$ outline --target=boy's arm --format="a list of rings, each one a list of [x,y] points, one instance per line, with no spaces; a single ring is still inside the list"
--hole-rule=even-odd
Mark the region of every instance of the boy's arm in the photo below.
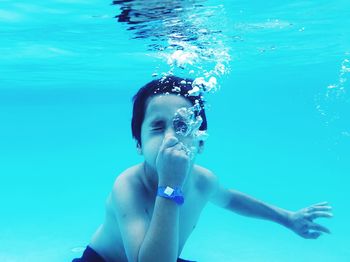
[[[176,203],[163,198],[157,197],[155,203],[151,220],[146,213],[144,205],[142,205],[142,196],[137,194],[143,189],[138,190],[137,186],[126,179],[118,178],[117,182],[112,192],[112,200],[114,203],[115,211],[122,237],[128,261],[136,262],[141,261],[176,261],[178,254],[178,244],[179,208]]]
[[[251,217],[269,220],[280,224],[290,229],[302,237],[307,238],[318,238],[321,234],[321,232],[330,233],[330,231],[325,227],[314,222],[313,220],[320,217],[332,217],[331,208],[327,202],[316,204],[302,209],[295,212],[286,210],[263,202],[248,195],[235,190],[225,188],[220,185],[217,179],[215,181],[215,190],[210,200],[214,204],[239,214]]]

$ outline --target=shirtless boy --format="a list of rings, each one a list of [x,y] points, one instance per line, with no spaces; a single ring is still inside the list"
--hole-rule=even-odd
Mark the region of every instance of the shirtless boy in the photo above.
[[[207,129],[207,124],[201,96],[187,95],[192,88],[191,80],[170,76],[162,79],[153,81],[141,88],[134,98],[132,125],[132,133],[137,142],[137,151],[145,157],[143,162],[127,169],[118,176],[106,201],[106,213],[104,223],[98,228],[80,259],[74,259],[73,262],[163,262],[188,261],[179,258],[182,250],[197,222],[203,209],[208,201],[228,210],[244,215],[269,220],[283,225],[303,237],[313,239],[317,238],[323,233],[329,233],[328,229],[312,220],[321,217],[332,217],[331,208],[326,202],[313,205],[295,212],[272,206],[237,191],[225,188],[219,184],[217,177],[209,170],[194,163],[197,155],[203,151],[204,142],[199,136],[179,134],[174,123],[174,117],[180,108],[190,108],[199,103],[203,110],[195,111],[202,119],[199,130],[203,131]]]

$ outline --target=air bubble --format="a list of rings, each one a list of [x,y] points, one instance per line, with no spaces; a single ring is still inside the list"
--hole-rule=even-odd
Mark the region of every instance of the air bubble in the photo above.
[[[177,93],[181,92],[181,88],[177,86],[174,86],[172,90],[173,92],[177,92]]]
[[[173,119],[173,125],[176,133],[183,136],[195,136],[196,133],[199,129],[203,121],[202,117],[198,115],[199,114],[198,110],[198,106],[197,104],[194,106],[189,108],[183,107],[177,110]],[[196,115],[197,112],[197,116]]]

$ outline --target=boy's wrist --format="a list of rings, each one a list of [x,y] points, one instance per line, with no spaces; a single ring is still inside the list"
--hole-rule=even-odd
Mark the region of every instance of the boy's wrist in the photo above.
[[[184,198],[181,188],[177,187],[165,186],[159,186],[157,190],[157,196],[161,197],[174,201],[176,204],[181,205],[184,203]]]
[[[165,180],[159,180],[158,185],[158,187],[166,187],[168,186],[174,188],[178,188],[182,189],[183,185],[183,183],[181,182]]]
[[[282,225],[288,228],[292,227],[291,226],[291,212],[287,210],[281,210],[280,213],[281,214],[280,218],[278,222]]]

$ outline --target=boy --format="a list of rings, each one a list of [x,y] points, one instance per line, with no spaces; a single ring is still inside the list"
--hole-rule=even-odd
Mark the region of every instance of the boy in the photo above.
[[[296,212],[287,211],[264,203],[239,192],[226,189],[219,185],[217,177],[210,171],[194,163],[197,154],[202,152],[204,143],[200,136],[195,136],[191,133],[185,135],[180,132],[190,127],[186,126],[186,120],[178,122],[178,112],[184,108],[200,107],[200,110],[194,110],[196,119],[201,119],[199,131],[207,130],[207,124],[202,96],[190,95],[193,81],[172,76],[168,76],[159,80],[155,80],[142,87],[134,97],[132,124],[132,133],[137,142],[137,151],[145,157],[143,162],[124,171],[116,178],[113,188],[106,201],[106,214],[104,223],[98,228],[82,257],[72,261],[111,262],[143,261],[160,262],[188,261],[179,258],[186,241],[194,228],[205,205],[209,201],[219,206],[241,214],[274,221],[294,231],[304,238],[318,238],[322,232],[329,233],[328,229],[312,221],[319,217],[331,217],[330,206],[326,203],[317,204]]]

